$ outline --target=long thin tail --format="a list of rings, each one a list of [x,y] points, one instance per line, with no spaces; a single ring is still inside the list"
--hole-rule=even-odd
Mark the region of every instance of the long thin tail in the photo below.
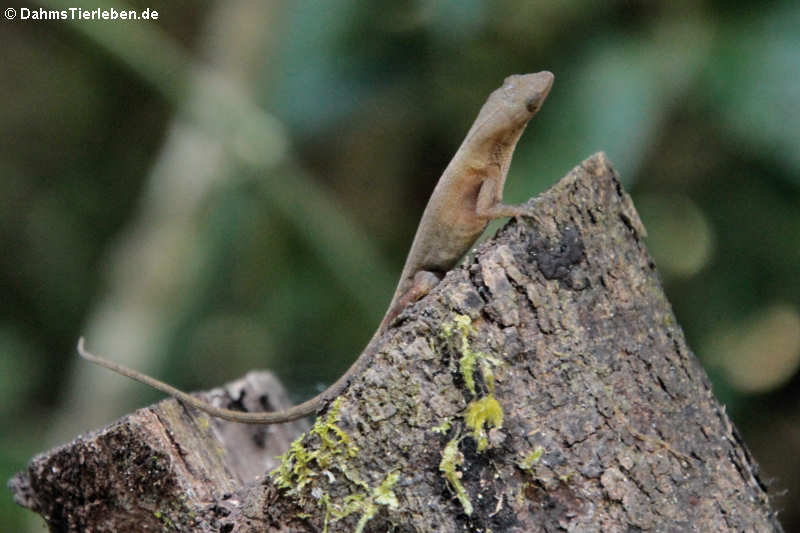
[[[319,411],[344,391],[353,379],[359,376],[369,364],[378,342],[384,332],[404,307],[422,297],[439,282],[440,276],[430,272],[420,271],[411,280],[408,287],[402,284],[405,277],[401,277],[401,284],[388,310],[379,327],[363,351],[344,374],[325,390],[311,399],[283,411],[267,412],[244,412],[216,407],[177,388],[138,371],[96,355],[85,349],[83,336],[78,340],[77,351],[81,357],[93,363],[167,394],[188,405],[216,417],[235,422],[254,424],[272,424],[288,422],[311,415]]]
[[[348,383],[340,383],[341,379],[322,393],[307,401],[283,411],[267,412],[244,412],[216,407],[168,384],[135,370],[96,355],[85,349],[83,336],[78,341],[77,350],[79,355],[84,359],[158,390],[173,397],[186,404],[216,417],[236,422],[254,424],[271,424],[287,422],[308,416],[318,411],[329,401],[340,393]]]

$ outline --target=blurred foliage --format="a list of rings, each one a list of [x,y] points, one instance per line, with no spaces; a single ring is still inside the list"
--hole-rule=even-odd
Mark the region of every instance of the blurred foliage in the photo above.
[[[0,36],[0,174],[0,477],[7,478],[47,445],[47,431],[81,367],[73,348],[94,308],[113,284],[133,280],[145,271],[131,266],[126,277],[115,276],[115,263],[139,263],[111,255],[125,230],[148,218],[148,176],[165,149],[169,126],[179,120],[219,143],[233,164],[197,205],[184,234],[170,236],[180,253],[141,250],[139,260],[157,260],[180,283],[161,295],[160,366],[147,369],[185,388],[208,388],[259,366],[275,369],[298,400],[335,378],[361,349],[383,311],[429,193],[488,93],[510,73],[549,69],[557,75],[552,95],[521,141],[508,183],[508,202],[520,202],[551,184],[593,151],[606,150],[633,196],[650,234],[648,242],[682,326],[775,489],[790,493],[777,501],[787,532],[800,525],[800,435],[798,425],[800,337],[800,9],[798,2],[621,2],[489,0],[380,2],[303,1],[270,4],[271,17],[243,17],[239,25],[269,35],[252,66],[236,55],[224,60],[250,73],[246,80],[231,80],[204,55],[208,42],[237,37],[209,31],[225,3],[134,3],[160,11],[160,20],[144,23],[3,21]],[[23,531],[28,514],[0,497],[0,519],[6,530]],[[117,414],[158,396],[135,387],[141,396],[108,406]],[[210,79],[208,92],[191,86],[200,79]],[[188,194],[176,181],[175,198]],[[76,422],[73,434],[90,429]],[[49,0],[50,10],[68,4]],[[118,378],[100,374],[114,387]]]

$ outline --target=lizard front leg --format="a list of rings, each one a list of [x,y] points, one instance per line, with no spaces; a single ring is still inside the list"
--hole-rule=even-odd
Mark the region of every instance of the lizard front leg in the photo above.
[[[524,215],[530,215],[530,209],[525,205],[511,205],[502,203],[502,186],[497,179],[486,178],[481,184],[478,195],[475,210],[478,217],[486,219],[494,219],[506,217],[513,217],[518,218]]]

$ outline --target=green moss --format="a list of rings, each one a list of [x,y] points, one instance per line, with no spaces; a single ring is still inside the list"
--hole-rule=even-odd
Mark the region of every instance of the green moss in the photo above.
[[[463,463],[464,459],[458,448],[458,439],[454,438],[447,443],[442,453],[442,459],[439,466],[439,470],[443,473],[445,478],[461,504],[465,514],[471,515],[473,508],[466,490],[460,480],[461,474],[456,468]]]
[[[337,398],[333,403],[324,420],[317,419],[314,425],[310,431],[310,434],[317,435],[320,439],[322,444],[322,448],[333,452],[345,454],[352,457],[357,455],[358,449],[352,442],[349,436],[341,428],[336,425],[339,419],[339,411],[341,404],[341,398]]]
[[[359,492],[346,496],[340,504],[332,503],[327,493],[322,499],[326,514],[324,530],[327,530],[328,521],[334,522],[356,513],[361,513],[355,529],[355,533],[362,533],[365,526],[377,513],[381,505],[395,509],[400,506],[393,488],[399,478],[399,470],[394,470],[387,474],[383,481],[374,489],[370,492]]]
[[[368,521],[372,519],[377,512],[377,506],[373,505],[369,505],[360,518],[353,533],[362,533]]]
[[[443,325],[440,336],[448,342],[462,354],[459,360],[459,369],[466,387],[472,395],[476,395],[477,393],[474,375],[476,368],[480,366],[483,379],[490,393],[494,393],[494,376],[492,367],[500,364],[500,361],[482,352],[473,350],[468,337],[476,332],[471,319],[465,315],[455,315],[452,321]]]
[[[534,465],[538,463],[545,451],[542,446],[536,446],[531,452],[524,457],[520,463],[518,463],[520,467],[526,470],[531,469]]]
[[[324,510],[323,533],[327,533],[329,523],[338,521],[360,510],[365,510],[366,506],[366,493],[358,492],[360,493],[351,494],[347,496],[339,503],[332,502],[329,493],[324,493],[318,500],[318,506]]]
[[[474,373],[477,353],[473,352],[469,352],[463,354],[459,361],[460,371],[464,380],[465,385],[470,392],[474,395],[476,392],[474,380]]]
[[[431,431],[435,433],[442,434],[446,434],[451,428],[453,422],[449,419],[445,419],[441,424],[432,428]]]
[[[467,406],[464,417],[466,425],[472,432],[477,445],[477,451],[483,451],[488,445],[488,441],[486,429],[488,426],[500,428],[503,422],[503,411],[498,401],[490,394],[472,402]]]
[[[299,490],[307,483],[314,474],[312,470],[308,466],[312,459],[311,455],[307,452],[302,443],[302,436],[293,441],[286,453],[280,456],[280,465],[274,470],[270,474],[278,487],[283,489],[292,490]]]
[[[399,505],[396,495],[393,490],[393,488],[399,478],[399,471],[396,470],[389,473],[379,485],[372,492],[371,497],[361,501],[358,508],[362,513],[356,526],[355,533],[362,533],[365,526],[377,513],[380,505],[387,506],[395,510]]]
[[[474,333],[475,329],[470,318],[464,315],[456,315],[452,321],[443,325],[441,337],[452,344],[461,354],[459,361],[459,369],[467,389],[474,396],[478,396],[474,374],[479,367],[488,393],[470,402],[464,413],[465,423],[472,433],[477,443],[478,452],[488,448],[487,427],[502,427],[503,419],[503,411],[501,405],[494,396],[495,386],[495,379],[493,367],[499,365],[500,361],[482,352],[472,349],[469,339],[470,335]]]
[[[373,495],[375,502],[381,505],[387,506],[393,509],[398,508],[399,503],[393,489],[399,478],[399,471],[396,470],[389,473],[377,488],[373,491]]]
[[[362,492],[352,494],[348,495],[343,499],[341,503],[337,504],[327,501],[329,511],[335,522],[336,521],[345,518],[358,511],[364,511],[367,504],[367,494]]]
[[[465,425],[470,430],[477,445],[477,451],[483,451],[489,446],[488,427],[502,428],[504,415],[502,407],[494,395],[495,389],[494,368],[502,363],[485,353],[473,349],[470,342],[470,335],[475,333],[475,329],[470,318],[465,315],[456,315],[452,321],[443,325],[440,335],[452,348],[461,354],[458,364],[466,388],[475,399],[469,402],[463,414]],[[465,461],[458,449],[459,437],[449,441],[444,448],[439,468],[455,494],[466,514],[470,515],[473,509],[466,490],[461,482],[461,474],[457,468]],[[480,369],[487,393],[478,390],[475,378],[476,369]],[[443,434],[450,430],[451,421],[447,420],[432,430]]]
[[[381,506],[397,508],[398,501],[393,489],[399,478],[399,470],[390,471],[376,488],[372,489],[356,475],[347,465],[346,460],[357,455],[358,449],[352,442],[350,436],[337,425],[341,400],[337,398],[324,419],[318,419],[305,438],[309,443],[304,446],[304,437],[300,437],[292,443],[289,449],[281,458],[281,464],[270,474],[277,486],[298,495],[302,488],[312,480],[324,473],[331,475],[330,470],[335,468],[343,473],[345,478],[351,482],[355,491],[339,501],[333,501],[328,493],[324,492],[316,498],[316,505],[324,511],[323,532],[327,532],[329,523],[337,521],[356,513],[361,513],[355,532],[361,533],[366,525],[376,514]]]
[[[475,368],[478,360],[482,354],[471,349],[469,341],[469,335],[475,331],[470,318],[465,315],[456,315],[451,323],[445,324],[443,328],[444,337],[452,341],[457,349],[461,352],[462,356],[459,361],[459,369],[467,389],[474,395],[476,394],[474,375]]]
[[[331,514],[331,507],[330,496],[326,493],[319,498],[319,504],[325,511],[323,523],[323,533],[328,533],[328,525],[330,520]]]
[[[153,516],[162,523],[164,527],[168,529],[174,530],[176,529],[174,525],[168,516],[160,511],[155,511]]]
[[[316,445],[304,446],[302,436],[293,442],[287,452],[280,457],[281,463],[270,475],[278,487],[289,490],[299,491],[322,470],[326,470],[337,464],[344,471],[342,460],[357,456],[358,449],[347,434],[337,424],[341,402],[340,398],[334,401],[325,417],[317,419],[309,434],[318,437]]]

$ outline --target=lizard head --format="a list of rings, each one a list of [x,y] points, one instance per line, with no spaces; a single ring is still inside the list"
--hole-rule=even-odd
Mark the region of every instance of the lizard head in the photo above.
[[[475,145],[481,142],[516,142],[528,121],[537,113],[545,100],[552,86],[554,79],[553,74],[549,70],[536,73],[508,76],[501,87],[493,91],[483,106],[468,136]]]
[[[528,122],[539,110],[551,89],[554,79],[553,73],[546,71],[536,73],[508,76],[501,87],[492,92],[480,111],[453,161],[476,171],[477,175],[483,175],[487,167],[495,165],[504,173],[507,169],[514,149]]]
[[[549,93],[555,77],[549,70],[536,73],[508,76],[500,88],[492,96],[496,96],[504,102],[504,106],[512,121],[525,123],[537,113]]]

